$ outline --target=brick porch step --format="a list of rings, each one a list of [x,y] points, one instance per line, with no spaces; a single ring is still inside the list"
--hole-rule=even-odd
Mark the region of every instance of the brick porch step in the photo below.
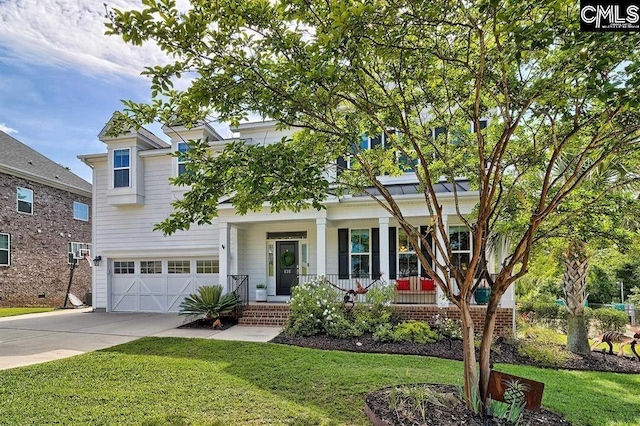
[[[289,304],[280,303],[276,304],[262,303],[257,304],[252,304],[245,307],[239,320],[239,324],[243,325],[264,326],[276,326],[283,327],[290,313]]]

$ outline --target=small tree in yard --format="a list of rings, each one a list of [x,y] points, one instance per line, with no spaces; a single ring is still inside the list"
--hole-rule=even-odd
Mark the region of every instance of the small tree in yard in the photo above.
[[[154,120],[191,126],[212,114],[235,125],[252,111],[302,130],[291,139],[267,146],[232,143],[215,156],[204,142],[193,141],[187,156],[191,172],[180,175],[173,183],[192,186],[182,200],[174,201],[174,213],[157,228],[168,234],[215,218],[220,197],[229,193],[239,214],[261,209],[265,200],[273,211],[321,208],[331,189],[325,169],[339,157],[350,157],[351,168],[330,179],[336,190],[370,194],[404,228],[414,248],[428,238],[406,220],[403,211],[378,177],[413,171],[424,196],[424,215],[433,218],[428,232],[436,245],[426,253],[437,261],[432,267],[427,255],[416,249],[417,256],[450,301],[460,309],[463,329],[464,391],[469,402],[475,386],[486,401],[490,364],[490,346],[500,298],[515,280],[527,273],[531,249],[547,237],[540,229],[549,221],[561,221],[572,215],[567,203],[592,170],[613,158],[638,157],[640,62],[638,58],[639,37],[625,33],[582,33],[579,29],[579,10],[576,1],[464,2],[438,0],[429,2],[396,1],[192,0],[189,10],[178,11],[173,0],[143,0],[143,11],[109,11],[108,32],[136,45],[153,40],[172,58],[168,64],[146,68],[154,99],[149,105],[125,102],[125,111],[116,117],[114,131]],[[467,176],[475,204],[473,215],[458,217],[472,233],[473,253],[467,265],[461,265],[452,252],[437,183],[442,179],[452,183],[460,176]],[[492,288],[484,322],[478,370],[474,348],[474,326],[471,316],[471,298],[481,276]],[[507,236],[497,276],[490,276],[488,267],[498,233]],[[368,150],[360,149],[361,135],[385,133],[386,146]],[[172,82],[184,75],[192,78],[186,91],[172,90]],[[453,196],[458,207],[459,189],[453,184]],[[556,167],[568,157],[568,167]],[[486,129],[480,121],[490,119]]]

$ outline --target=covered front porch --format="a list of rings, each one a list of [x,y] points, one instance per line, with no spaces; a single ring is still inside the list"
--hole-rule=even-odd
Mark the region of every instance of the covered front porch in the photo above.
[[[227,277],[227,291],[234,291],[240,279],[246,283],[246,303],[256,301],[256,285],[266,284],[267,302],[289,302],[293,287],[321,276],[339,291],[356,293],[359,301],[365,300],[357,290],[381,283],[392,283],[396,288],[394,304],[436,305],[443,308],[450,304],[440,289],[419,265],[415,251],[407,244],[406,237],[396,221],[380,209],[339,205],[321,211],[309,210],[297,213],[272,214],[267,210],[242,216],[220,214],[220,239],[220,277]],[[463,262],[470,255],[471,241],[455,234],[460,226],[453,222],[449,228],[453,236],[461,240],[456,253]],[[431,218],[419,215],[421,208],[414,216],[407,216],[414,226],[424,228]],[[513,294],[503,297],[502,307],[513,307]]]

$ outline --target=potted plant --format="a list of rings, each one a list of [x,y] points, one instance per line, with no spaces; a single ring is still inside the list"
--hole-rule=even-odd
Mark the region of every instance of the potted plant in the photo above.
[[[491,292],[491,288],[488,285],[485,279],[482,279],[480,284],[477,288],[474,293],[474,297],[477,304],[483,305],[487,304],[489,300],[489,296]]]
[[[266,284],[262,283],[258,283],[257,285],[256,283],[256,301],[259,302],[266,302],[267,300],[267,288]]]

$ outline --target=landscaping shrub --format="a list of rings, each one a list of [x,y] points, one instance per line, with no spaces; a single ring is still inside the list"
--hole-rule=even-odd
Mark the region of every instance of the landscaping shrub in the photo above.
[[[552,330],[539,327],[530,327],[524,332],[524,336],[517,343],[517,350],[520,355],[529,358],[543,366],[552,367],[558,367],[563,365],[574,356],[563,346],[567,344],[563,336]]]
[[[203,286],[198,288],[198,293],[187,296],[180,305],[179,315],[184,315],[190,317],[202,317],[208,319],[215,319],[223,315],[233,312],[240,302],[238,295],[234,292],[228,293],[222,296],[222,286],[217,285],[211,286]]]
[[[363,333],[368,332],[373,333],[379,326],[390,322],[395,323],[397,322],[393,311],[391,307],[391,303],[395,294],[395,290],[393,286],[384,284],[370,287],[365,296],[366,304],[357,303],[351,313],[351,317],[357,328]]]
[[[596,309],[592,311],[592,316],[595,324],[595,328],[600,332],[614,331],[623,332],[625,331],[625,327],[628,321],[628,317],[626,312],[617,310],[610,308],[604,308],[600,309]]]
[[[351,321],[340,312],[335,312],[332,317],[326,320],[325,325],[325,332],[330,336],[341,338],[349,338],[361,336],[364,332],[360,329],[359,329],[355,323]]]
[[[462,339],[462,331],[461,324],[459,320],[454,320],[445,316],[441,318],[440,314],[436,314],[434,318],[436,326],[437,333],[439,339]]]
[[[403,322],[394,327],[390,324],[384,324],[378,327],[373,337],[376,341],[388,342],[387,341],[401,342],[432,343],[436,341],[438,336],[436,332],[430,328],[426,322],[418,321],[406,321],[408,322]]]
[[[290,313],[284,331],[287,334],[297,336],[309,336],[318,334],[326,331],[326,325],[334,319],[340,316],[344,317],[343,310],[343,305],[338,293],[321,279],[317,278],[307,283],[298,285],[292,288],[292,296],[290,306]]]
[[[385,323],[387,324],[382,324],[377,327],[373,334],[373,340],[380,342],[389,342],[394,341],[394,326],[390,323]]]

